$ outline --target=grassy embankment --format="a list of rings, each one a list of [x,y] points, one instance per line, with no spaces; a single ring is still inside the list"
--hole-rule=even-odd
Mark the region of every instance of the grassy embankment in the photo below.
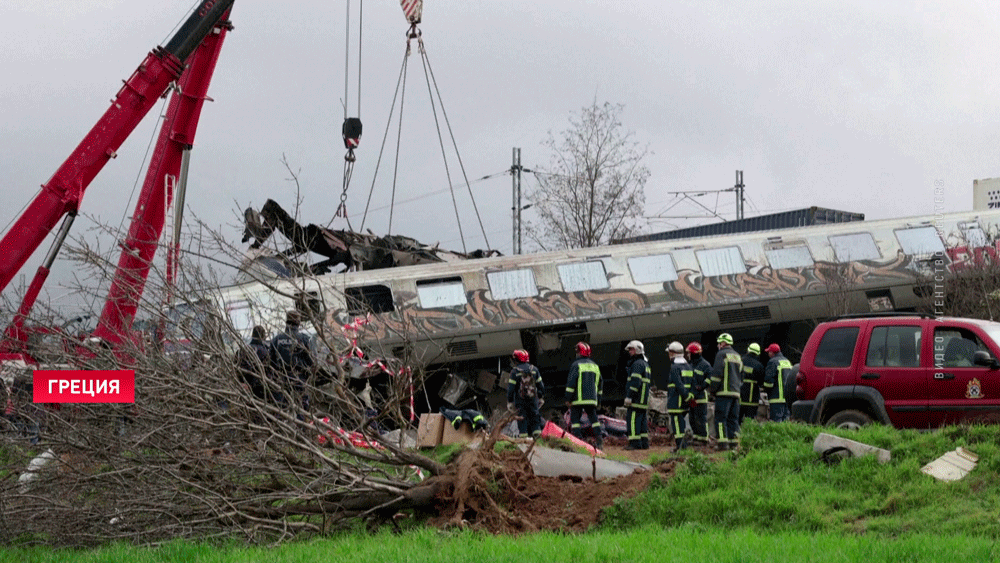
[[[361,531],[330,538],[294,543],[275,548],[177,543],[158,548],[111,547],[92,551],[63,552],[37,548],[0,550],[0,562],[15,561],[129,562],[176,561],[206,562],[367,560],[372,561],[484,562],[489,561],[707,561],[720,562],[867,561],[988,561],[1000,559],[1000,441],[997,427],[955,427],[925,434],[876,426],[845,436],[891,450],[894,459],[884,466],[871,457],[847,460],[832,466],[819,461],[811,442],[822,429],[795,424],[750,426],[744,430],[744,451],[711,459],[700,455],[689,456],[672,480],[656,481],[647,493],[609,508],[601,528],[581,536],[546,534],[513,538],[414,527],[401,535],[383,533],[373,536]],[[943,483],[919,472],[921,466],[960,445],[980,455],[978,467],[961,482]]]

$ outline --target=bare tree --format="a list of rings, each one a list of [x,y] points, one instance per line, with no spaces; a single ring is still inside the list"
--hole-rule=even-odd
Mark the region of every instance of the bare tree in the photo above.
[[[626,131],[620,120],[623,105],[606,103],[599,105],[595,101],[591,106],[582,108],[578,116],[570,117],[570,126],[556,137],[550,132],[543,145],[552,151],[549,171],[536,174],[541,184],[534,205],[539,218],[526,224],[526,236],[543,250],[592,247],[635,234],[643,223],[644,187],[651,172],[642,164],[649,151],[634,140],[634,132]]]
[[[1000,311],[1000,262],[994,256],[984,252],[977,258],[961,264],[952,263],[951,271],[947,277],[936,276],[933,271],[923,272],[918,278],[918,287],[924,302],[919,306],[919,311],[933,315],[964,317],[991,320],[996,320]]]
[[[333,362],[325,363],[299,385],[294,385],[266,365],[256,365],[267,392],[254,394],[233,359],[242,342],[223,310],[206,297],[221,281],[212,274],[238,262],[238,252],[207,253],[222,238],[198,225],[201,238],[186,246],[187,263],[173,293],[179,300],[172,309],[163,307],[164,271],[153,267],[138,314],[150,324],[166,327],[167,340],[137,340],[114,350],[75,341],[51,351],[49,360],[82,369],[134,369],[136,378],[136,402],[128,405],[78,404],[52,408],[31,403],[30,392],[14,396],[14,411],[0,423],[0,543],[27,542],[80,546],[118,540],[145,544],[178,537],[201,538],[242,536],[252,541],[268,542],[340,528],[358,519],[390,522],[401,511],[432,508],[445,466],[403,446],[409,418],[398,412],[422,377],[420,366],[408,366],[407,378],[381,387],[374,414],[342,368],[352,346],[320,315],[309,317]],[[78,246],[71,254],[87,269],[107,273],[114,263],[106,256]],[[30,370],[12,376],[22,390],[31,377]],[[183,319],[172,313],[184,309]]]

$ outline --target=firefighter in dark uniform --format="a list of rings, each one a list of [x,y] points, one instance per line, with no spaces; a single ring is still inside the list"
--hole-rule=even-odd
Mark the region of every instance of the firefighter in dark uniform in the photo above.
[[[651,369],[645,356],[643,343],[637,340],[633,340],[627,344],[626,349],[631,356],[627,367],[628,376],[626,396],[623,403],[627,407],[626,420],[626,429],[628,436],[627,450],[649,449],[649,440],[647,414],[650,387]]]
[[[544,386],[541,374],[537,367],[531,364],[529,354],[526,350],[518,349],[512,352],[512,361],[513,365],[508,382],[507,391],[508,410],[515,411],[519,414],[518,427],[520,437],[527,438],[529,434],[535,439],[541,434],[542,426],[540,408],[544,403]]]
[[[706,423],[708,400],[708,388],[712,365],[702,357],[702,346],[697,342],[690,342],[686,349],[688,356],[688,363],[692,366],[694,378],[694,387],[690,390],[694,395],[694,402],[690,405],[689,420],[695,443],[704,445],[708,443],[708,435]]]
[[[670,343],[666,350],[670,358],[670,368],[668,377],[667,392],[668,396],[667,407],[675,440],[676,449],[680,450],[685,446],[684,437],[686,429],[685,418],[690,400],[694,398],[693,392],[689,391],[685,381],[693,381],[693,369],[684,357],[684,346],[679,342],[675,341]]]
[[[739,424],[741,378],[742,370],[742,361],[740,355],[732,348],[733,338],[727,333],[721,333],[717,340],[719,347],[711,373],[710,388],[715,397],[715,422],[718,428],[718,442],[717,446],[719,450],[728,450],[737,448],[737,437],[740,431]]]
[[[764,390],[768,393],[768,399],[770,411],[770,421],[781,422],[787,420],[789,416],[786,377],[793,367],[790,361],[782,355],[780,347],[777,343],[771,343],[766,350],[770,358],[765,370]]]
[[[590,345],[584,342],[578,342],[576,346],[577,358],[570,367],[566,385],[565,396],[566,405],[570,410],[571,433],[578,438],[583,439],[581,418],[582,413],[586,413],[592,430],[595,436],[595,444],[598,449],[603,447],[602,427],[597,415],[597,408],[599,404],[602,392],[602,382],[599,367],[590,357],[592,352]]]
[[[759,344],[751,343],[748,347],[747,352],[741,359],[743,364],[740,406],[740,424],[742,425],[746,418],[755,419],[760,402],[760,396],[765,374],[764,366],[759,360],[761,350]]]

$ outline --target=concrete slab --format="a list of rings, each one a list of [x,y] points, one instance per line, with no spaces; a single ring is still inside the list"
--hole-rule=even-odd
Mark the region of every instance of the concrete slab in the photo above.
[[[875,455],[880,463],[888,463],[891,458],[891,452],[887,450],[852,440],[824,433],[820,433],[815,440],[813,447],[814,451],[821,454],[830,448],[839,447],[845,448],[850,452],[853,457],[859,457],[865,455]]]
[[[961,479],[976,467],[978,459],[978,455],[964,448],[960,447],[955,450],[947,453],[935,460],[922,467],[922,472],[944,481],[952,481]]]
[[[636,462],[611,460],[604,458],[597,458],[582,454],[562,451],[540,446],[536,444],[529,456],[529,460],[536,475],[549,477],[570,476],[578,476],[584,478],[594,478],[596,465],[596,479],[600,480],[630,474],[639,469],[652,470],[651,466]],[[531,445],[523,444],[517,446],[523,451],[527,451]]]

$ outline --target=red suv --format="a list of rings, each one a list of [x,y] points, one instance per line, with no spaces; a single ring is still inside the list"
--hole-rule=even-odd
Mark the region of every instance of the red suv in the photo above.
[[[901,428],[932,428],[962,422],[1000,422],[1000,333],[1000,323],[971,319],[924,316],[913,314],[900,316],[846,317],[820,324],[811,334],[803,354],[796,379],[796,400],[791,407],[792,417],[814,423],[843,427],[857,427],[875,421]]]

